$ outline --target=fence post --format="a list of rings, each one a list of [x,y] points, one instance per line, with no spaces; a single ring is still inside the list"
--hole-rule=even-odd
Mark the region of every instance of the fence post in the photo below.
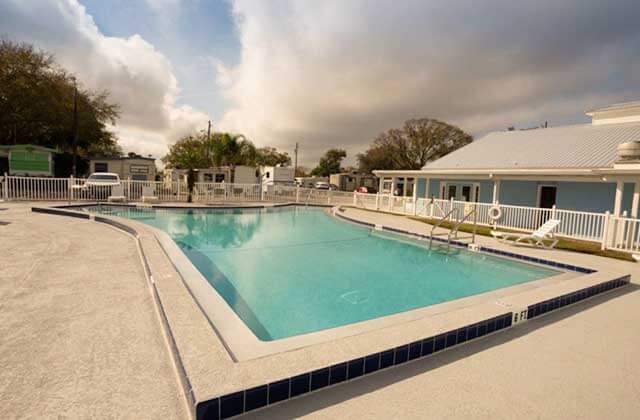
[[[298,203],[299,203],[299,187],[300,189],[299,185],[296,185],[296,189],[295,202]]]
[[[435,205],[435,201],[433,196],[429,204],[429,218],[433,218],[433,214]]]
[[[396,197],[392,194],[394,193],[390,193],[389,195],[388,210],[390,212],[392,212],[393,208],[393,202],[395,198]]]
[[[129,175],[127,178],[127,201],[131,201],[131,178]]]
[[[454,197],[450,197],[449,217],[449,221],[453,221],[453,217],[454,201]]]
[[[416,216],[417,214],[417,205],[418,199],[419,198],[415,197],[413,199],[413,216]]]
[[[610,222],[611,217],[609,211],[606,211],[605,214],[602,233],[601,248],[601,250],[606,250],[606,249],[608,245],[608,239],[610,226],[611,220]]]
[[[331,203],[332,194],[332,190],[330,189],[328,190],[327,199],[327,204],[330,205]]]
[[[68,180],[68,186],[67,190],[68,202],[70,205],[73,200],[73,194],[74,188],[73,190],[74,180],[74,176],[72,175],[71,174]]]
[[[556,219],[556,205],[554,205],[556,204],[552,205],[551,212],[551,219]]]
[[[177,185],[177,191],[176,195],[177,197],[177,201],[179,201],[181,200],[180,195],[180,184],[181,186],[180,176],[178,176]]]
[[[355,190],[353,193],[353,206],[356,207],[357,207],[357,193]]]
[[[379,194],[380,193],[376,192],[375,205],[375,210],[378,211],[379,209]]]
[[[3,198],[4,201],[8,201],[8,181],[9,183],[8,176],[8,175],[5,171],[4,175],[3,190],[2,194]]]

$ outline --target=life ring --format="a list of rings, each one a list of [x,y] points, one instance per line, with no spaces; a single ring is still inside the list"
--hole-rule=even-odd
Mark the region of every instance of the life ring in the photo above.
[[[499,220],[502,216],[502,212],[501,208],[495,205],[488,209],[488,217],[494,221]]]

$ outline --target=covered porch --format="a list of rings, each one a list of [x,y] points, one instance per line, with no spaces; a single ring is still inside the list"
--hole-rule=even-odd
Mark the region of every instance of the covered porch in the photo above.
[[[640,170],[627,168],[621,169],[611,168],[600,170],[587,169],[579,170],[528,170],[524,171],[476,170],[457,170],[377,171],[373,172],[379,177],[379,188],[380,194],[412,199],[427,198],[520,206],[548,209],[561,209],[584,212],[607,213],[617,217],[638,218],[640,203]]]

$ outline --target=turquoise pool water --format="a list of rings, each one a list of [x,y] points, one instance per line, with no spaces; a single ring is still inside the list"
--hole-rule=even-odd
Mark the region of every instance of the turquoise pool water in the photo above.
[[[268,341],[332,328],[486,292],[554,275],[557,271],[496,257],[459,250],[452,254],[432,251],[410,240],[397,240],[362,227],[337,220],[318,208],[287,207],[278,209],[251,210],[147,210],[101,206],[92,210],[137,220],[167,232],[175,241],[196,267],[259,339]]]

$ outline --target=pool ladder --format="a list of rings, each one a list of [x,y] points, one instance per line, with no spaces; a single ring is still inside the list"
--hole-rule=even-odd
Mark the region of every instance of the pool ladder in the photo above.
[[[466,222],[473,214],[473,226],[472,239],[471,243],[475,243],[475,239],[477,226],[477,206],[474,202],[473,208],[470,212],[466,213],[459,221],[457,221],[449,231],[447,235],[447,250],[450,249],[452,237],[457,239],[460,226]],[[433,240],[434,233],[435,229],[439,227],[446,221],[451,217],[454,212],[456,213],[460,210],[458,207],[454,207],[442,217],[438,221],[432,228],[430,232],[429,249],[431,249]]]
[[[310,189],[305,200],[305,207],[308,207],[311,196],[313,192],[313,189]]]

